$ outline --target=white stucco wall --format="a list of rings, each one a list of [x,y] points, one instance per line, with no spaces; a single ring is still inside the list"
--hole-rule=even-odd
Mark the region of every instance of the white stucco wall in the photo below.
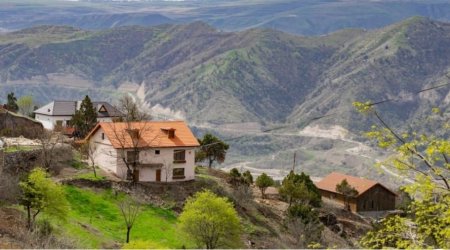
[[[100,122],[112,122],[113,119],[109,117],[106,118],[102,117],[101,118],[97,118],[97,121]]]
[[[45,129],[52,130],[54,129],[57,121],[60,120],[62,121],[62,126],[67,126],[67,122],[71,120],[72,116],[51,116],[40,114],[36,114],[35,119],[41,122],[43,125]],[[112,118],[108,117],[104,118],[97,118],[97,121],[100,122],[111,122],[112,120]]]
[[[142,150],[139,155],[140,164],[163,164],[162,168],[152,167],[143,167],[139,168],[139,181],[147,182],[156,181],[156,170],[161,168],[161,182],[165,182],[167,180],[168,182],[192,180],[195,179],[195,148],[155,148]],[[121,150],[117,150],[113,148],[108,138],[106,137],[102,140],[103,129],[99,128],[91,139],[91,147],[95,148],[94,158],[95,156],[96,165],[104,170],[112,173],[122,179],[125,179],[127,168],[121,157]],[[185,163],[174,163],[174,150],[178,150],[182,149],[186,150]],[[185,179],[172,179],[172,172],[174,168],[184,168]],[[156,150],[160,150],[160,154],[158,156],[155,152]]]
[[[40,114],[36,114],[35,118],[36,120],[41,122],[43,125],[45,129],[52,130],[54,129],[57,121],[59,120],[63,121],[61,125],[65,126],[67,125],[67,121],[70,121],[72,117],[73,116],[51,116]]]
[[[108,172],[112,173],[117,175],[117,154],[116,150],[112,147],[111,143],[107,137],[102,138],[103,129],[99,128],[95,134],[92,137],[90,141],[90,147],[93,149],[95,162],[97,166]]]
[[[163,167],[159,169],[161,169],[161,182],[169,181],[167,182],[192,180],[195,179],[195,148],[186,148],[181,147],[177,148],[156,148],[148,149],[141,151],[139,157],[140,163],[145,164],[163,164]],[[151,168],[148,167],[140,169],[139,177],[140,181],[156,181],[156,168]],[[185,163],[174,163],[174,150],[182,150],[182,149],[186,150]],[[185,179],[172,179],[172,172],[174,168],[184,168]],[[160,150],[160,155],[155,154],[156,150]]]

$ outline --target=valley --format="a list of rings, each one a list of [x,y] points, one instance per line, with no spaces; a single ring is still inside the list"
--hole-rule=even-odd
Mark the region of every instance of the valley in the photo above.
[[[129,93],[153,114],[155,119],[187,119],[198,137],[207,132],[214,132],[232,146],[223,167],[245,167],[270,171],[278,177],[284,175],[292,168],[293,156],[296,152],[297,169],[318,177],[335,170],[381,180],[389,177],[372,167],[375,161],[385,158],[376,151],[356,152],[351,150],[365,140],[361,133],[369,130],[373,121],[357,113],[352,105],[354,101],[382,101],[377,107],[393,126],[403,129],[405,124],[425,130],[432,130],[434,125],[426,120],[420,124],[416,122],[427,116],[432,108],[439,108],[446,116],[449,111],[450,93],[447,85],[450,72],[450,35],[450,24],[421,17],[416,17],[376,30],[347,29],[321,36],[299,36],[268,29],[252,29],[236,32],[225,32],[201,22],[186,24],[167,24],[151,27],[133,26],[94,31],[65,26],[38,26],[0,35],[0,89],[2,93],[15,92],[18,96],[31,94],[37,103],[44,104],[50,101],[80,99],[85,95],[113,103],[124,93]]]
[[[450,249],[450,0],[67,0],[0,0],[0,248],[13,249],[319,249]]]

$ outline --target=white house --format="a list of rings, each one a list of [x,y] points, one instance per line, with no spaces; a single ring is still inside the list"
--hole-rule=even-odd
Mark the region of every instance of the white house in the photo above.
[[[192,180],[195,178],[195,149],[199,146],[199,142],[188,127],[184,121],[146,121],[144,122],[101,122],[97,124],[85,139],[89,143],[92,155],[96,165],[105,170],[110,172],[123,179],[126,179],[127,165],[133,162],[137,162],[137,170],[134,174],[138,177],[138,181],[147,182],[168,182]]]
[[[81,105],[81,101],[53,101],[34,111],[36,120],[41,122],[46,129],[53,130],[56,126],[60,126],[65,127],[70,125],[69,123],[72,117],[75,113],[75,111],[79,109]],[[109,122],[116,118],[123,117],[122,113],[110,104],[106,102],[93,102],[93,106],[97,111],[97,121],[102,122]]]

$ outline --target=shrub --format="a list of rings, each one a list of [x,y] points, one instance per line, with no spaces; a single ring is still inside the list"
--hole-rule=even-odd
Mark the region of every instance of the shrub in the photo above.
[[[260,189],[262,196],[263,200],[265,197],[265,192],[267,188],[274,185],[274,180],[269,176],[265,173],[262,173],[256,180],[256,186]]]
[[[179,223],[180,227],[184,232],[192,237],[199,247],[206,247],[207,249],[211,249],[219,247],[234,247],[239,246],[238,242],[240,241],[240,231],[241,231],[239,218],[234,208],[232,203],[225,198],[219,197],[210,191],[206,190],[195,194],[194,197],[190,197],[187,201],[183,211],[179,218]]]

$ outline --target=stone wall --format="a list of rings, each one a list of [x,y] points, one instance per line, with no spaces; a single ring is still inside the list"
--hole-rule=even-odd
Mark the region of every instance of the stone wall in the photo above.
[[[21,173],[28,172],[33,168],[40,163],[41,152],[40,148],[35,150],[25,151],[15,151],[17,152],[4,153],[4,162],[2,170],[10,174],[17,174]]]
[[[0,108],[0,135],[2,136],[15,137],[22,136],[33,139],[38,137],[44,132],[43,125],[39,122],[33,119],[13,113],[6,110]]]
[[[17,174],[26,173],[37,166],[42,166],[42,149],[33,149],[35,150],[21,151],[11,152],[3,154],[3,165],[0,165],[2,171],[4,171],[7,173],[17,175]],[[62,146],[54,149],[52,154],[53,160],[53,166],[50,170],[57,173],[64,165],[68,165],[73,158],[72,149],[69,145],[65,146]]]

